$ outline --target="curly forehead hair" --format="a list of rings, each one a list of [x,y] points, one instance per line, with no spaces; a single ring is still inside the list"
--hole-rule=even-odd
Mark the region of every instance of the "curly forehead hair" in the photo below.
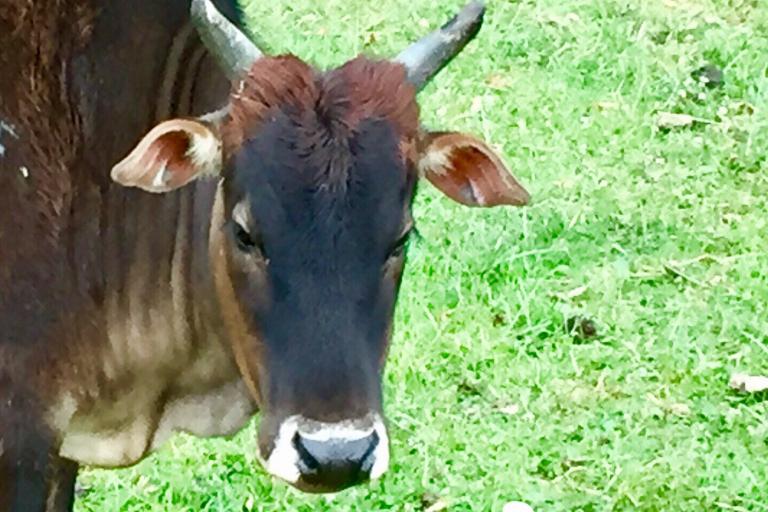
[[[292,116],[299,125],[310,124],[321,125],[334,137],[345,137],[352,133],[361,122],[369,118],[388,121],[403,141],[409,142],[418,134],[419,110],[415,96],[416,90],[406,79],[406,73],[402,64],[359,57],[329,72],[321,73],[294,56],[264,57],[257,61],[243,80],[235,84],[230,99],[230,112],[221,130],[226,149],[235,150],[275,112],[280,111]]]

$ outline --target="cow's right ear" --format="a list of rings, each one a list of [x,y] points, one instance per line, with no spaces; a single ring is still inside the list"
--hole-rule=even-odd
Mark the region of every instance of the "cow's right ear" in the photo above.
[[[185,119],[173,119],[161,123],[144,136],[135,148],[121,161],[112,168],[111,175],[112,180],[126,187],[137,187],[149,192],[160,193],[171,191],[183,186],[201,176],[218,176],[222,165],[222,145],[220,137],[214,125],[201,120]]]

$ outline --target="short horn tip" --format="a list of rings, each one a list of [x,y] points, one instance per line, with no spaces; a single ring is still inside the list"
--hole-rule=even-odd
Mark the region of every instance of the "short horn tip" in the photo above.
[[[480,1],[471,1],[466,7],[463,13],[468,22],[481,23],[483,19],[486,12],[486,6],[484,2]]]
[[[473,38],[479,31],[483,23],[486,8],[483,2],[475,0],[468,4],[452,18],[439,28],[441,32],[451,34],[460,37],[464,37]]]

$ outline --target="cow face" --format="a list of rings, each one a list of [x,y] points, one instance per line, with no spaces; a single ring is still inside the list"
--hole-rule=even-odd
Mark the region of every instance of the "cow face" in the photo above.
[[[321,74],[294,57],[260,59],[246,79],[235,86],[227,112],[216,119],[172,120],[159,125],[112,171],[115,182],[153,192],[167,192],[206,174],[220,178],[218,203],[212,218],[212,260],[222,309],[240,370],[263,411],[258,448],[269,472],[305,490],[334,491],[384,473],[389,456],[381,402],[381,378],[396,297],[404,264],[406,243],[413,226],[410,207],[417,179],[421,174],[452,199],[471,206],[526,203],[528,195],[485,144],[464,134],[421,132],[414,92],[401,65],[358,58],[331,72]]]
[[[358,58],[330,72],[318,72],[295,57],[260,58],[235,80],[229,103],[223,111],[198,119],[170,119],[151,130],[128,156],[113,168],[112,178],[120,184],[158,193],[169,192],[205,175],[219,180],[219,190],[211,216],[211,269],[217,289],[217,300],[240,372],[263,412],[258,438],[260,454],[268,471],[302,489],[314,492],[334,491],[383,474],[389,459],[387,432],[383,421],[381,379],[395,301],[404,264],[406,243],[413,226],[410,208],[417,180],[423,176],[450,198],[468,206],[523,205],[529,198],[487,144],[467,135],[450,132],[425,132],[420,126],[414,78],[436,65],[413,64],[424,52],[423,44],[401,59],[414,65]],[[440,34],[434,41],[457,40]],[[226,42],[241,37],[231,33]]]
[[[226,265],[253,347],[245,348],[248,371],[259,385],[260,402],[265,415],[260,428],[260,449],[269,471],[308,490],[337,489],[381,474],[387,466],[388,446],[381,410],[381,374],[391,318],[403,264],[405,243],[413,225],[409,210],[417,176],[402,155],[403,131],[415,131],[416,111],[412,88],[402,87],[405,113],[394,113],[380,106],[378,112],[360,112],[365,106],[349,94],[366,79],[364,71],[379,72],[371,62],[359,61],[326,74],[319,74],[300,61],[291,57],[261,60],[230,104],[230,115],[221,126],[225,147],[223,195],[227,227]],[[402,129],[392,115],[409,115],[410,126]]]

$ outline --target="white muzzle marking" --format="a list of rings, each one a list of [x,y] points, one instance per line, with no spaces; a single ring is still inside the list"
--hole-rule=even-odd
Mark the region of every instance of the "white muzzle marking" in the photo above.
[[[274,442],[274,448],[263,464],[266,470],[271,474],[290,483],[295,484],[301,479],[301,473],[299,467],[299,455],[293,441],[297,433],[304,439],[320,442],[356,441],[370,436],[375,432],[378,437],[378,442],[372,455],[374,460],[369,477],[371,481],[377,479],[386,472],[389,462],[389,443],[386,429],[380,415],[374,413],[360,420],[350,420],[333,423],[318,422],[296,415],[286,418],[280,426]]]

